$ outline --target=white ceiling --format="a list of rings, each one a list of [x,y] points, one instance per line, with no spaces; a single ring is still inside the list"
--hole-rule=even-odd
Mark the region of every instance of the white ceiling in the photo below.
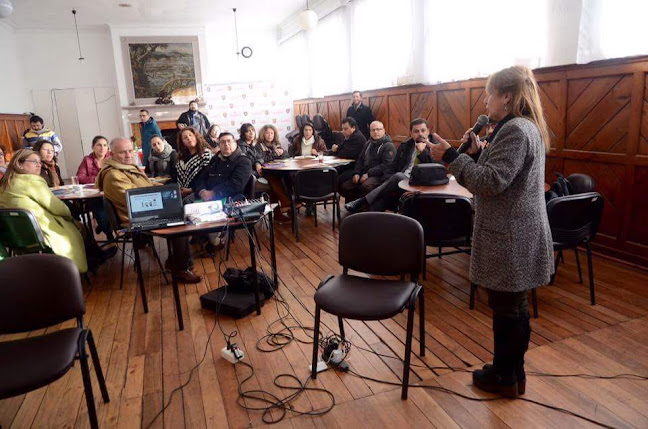
[[[236,7],[239,28],[251,28],[268,29],[275,28],[288,17],[305,8],[306,0],[13,0],[14,12],[10,17],[2,20],[18,30],[43,29],[69,29],[73,22],[72,9],[76,8],[79,27],[84,28],[103,26],[107,24],[115,26],[175,26],[200,25],[208,23],[229,22],[233,20],[232,8]],[[130,8],[119,7],[120,3],[131,4]]]

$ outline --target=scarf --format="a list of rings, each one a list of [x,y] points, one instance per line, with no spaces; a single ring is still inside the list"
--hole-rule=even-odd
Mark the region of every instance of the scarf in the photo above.
[[[54,161],[48,162],[43,160],[42,162],[44,167],[41,171],[45,172],[46,177],[47,176],[46,180],[50,187],[57,187],[62,184],[60,180],[59,176],[56,170],[56,164]]]
[[[170,157],[173,151],[173,149],[169,143],[165,141],[164,148],[162,152],[156,153],[152,148],[148,159],[149,167],[154,176],[159,176],[168,173],[170,160]]]
[[[310,137],[312,138],[307,139],[302,137],[301,154],[302,155],[310,155],[311,153],[311,149],[313,145],[315,140],[314,135]]]

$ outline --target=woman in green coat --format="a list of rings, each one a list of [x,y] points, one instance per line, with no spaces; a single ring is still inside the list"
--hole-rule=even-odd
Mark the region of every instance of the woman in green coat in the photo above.
[[[55,254],[67,257],[73,260],[79,268],[80,273],[87,273],[88,267],[83,238],[72,218],[70,211],[66,205],[52,193],[45,180],[40,176],[41,162],[39,154],[30,150],[19,150],[14,155],[4,176],[0,181],[0,208],[16,208],[29,210],[35,217],[43,233],[46,243]]]

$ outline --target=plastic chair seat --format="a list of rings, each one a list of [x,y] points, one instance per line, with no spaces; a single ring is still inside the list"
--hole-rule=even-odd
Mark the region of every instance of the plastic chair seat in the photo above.
[[[342,275],[333,278],[319,288],[314,297],[315,301],[324,311],[347,319],[362,320],[379,320],[391,318],[403,311],[416,287],[416,283],[405,281],[380,280],[349,275]]]
[[[78,328],[70,328],[45,335],[0,343],[0,399],[16,396],[36,389],[46,385],[62,377],[73,366],[78,350],[78,342],[82,329]]]

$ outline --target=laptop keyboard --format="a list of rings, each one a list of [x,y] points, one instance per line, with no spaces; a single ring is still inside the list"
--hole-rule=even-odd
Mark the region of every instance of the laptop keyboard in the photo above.
[[[173,223],[184,223],[184,218],[179,218],[175,219],[156,220],[143,222],[138,222],[131,225],[131,228],[136,229],[152,229],[163,226]]]

